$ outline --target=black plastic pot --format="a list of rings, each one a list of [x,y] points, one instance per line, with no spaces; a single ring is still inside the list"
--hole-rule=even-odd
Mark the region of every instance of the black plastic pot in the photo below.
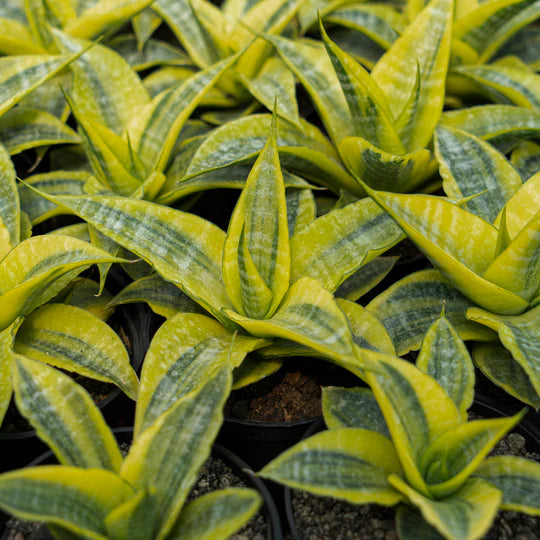
[[[135,371],[139,370],[147,350],[150,341],[149,330],[149,313],[147,308],[140,304],[126,306],[120,306],[115,314],[130,341],[131,347],[131,363]],[[0,473],[25,466],[30,460],[44,452],[48,448],[37,436],[34,430],[12,433],[0,433],[0,447],[2,451],[2,460],[0,460]],[[125,396],[119,388],[115,388],[109,395],[97,403],[108,423],[113,426],[123,420],[124,425],[130,422],[133,416],[134,402]]]
[[[530,409],[522,421],[511,431],[522,435],[526,440],[526,445],[528,450],[536,453],[540,453],[540,413]],[[477,396],[471,408],[471,411],[485,418],[506,417],[514,415],[519,409],[518,407],[506,407],[494,401],[490,396]],[[284,499],[286,522],[292,538],[295,540],[304,540],[298,529],[294,515],[292,500],[292,490],[288,487],[284,487]],[[303,438],[307,438],[325,429],[324,421],[320,420],[306,431]]]
[[[268,540],[282,540],[283,537],[280,518],[273,499],[264,481],[257,477],[247,463],[230,450],[216,443],[212,448],[212,456],[220,459],[226,463],[239,476],[243,479],[247,486],[257,490],[263,500],[263,504],[262,511],[268,526]],[[130,443],[132,439],[133,428],[127,427],[112,429],[119,443]],[[30,462],[27,466],[30,467],[37,466],[48,463],[55,462],[54,453],[49,450]],[[48,531],[47,526],[43,524],[36,532],[31,535],[29,540],[54,540]],[[6,530],[0,540],[7,540],[7,532]]]

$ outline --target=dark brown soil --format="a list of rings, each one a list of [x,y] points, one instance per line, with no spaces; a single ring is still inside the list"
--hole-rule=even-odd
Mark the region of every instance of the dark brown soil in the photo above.
[[[321,386],[338,385],[348,386],[358,384],[358,379],[344,370],[325,362],[311,358],[286,360],[285,366],[276,374],[246,387],[232,392],[225,407],[225,414],[238,419],[263,421],[268,422],[287,422],[315,418],[322,415],[321,400]]]

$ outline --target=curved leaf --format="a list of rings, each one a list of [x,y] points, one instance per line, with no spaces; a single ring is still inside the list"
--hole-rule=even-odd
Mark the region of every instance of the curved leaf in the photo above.
[[[229,309],[225,312],[230,318],[254,336],[265,337],[278,337],[291,340],[311,348],[337,363],[346,367],[350,365],[354,368],[362,367],[355,355],[352,336],[345,316],[339,308],[330,292],[314,279],[304,277],[295,282],[289,289],[280,306],[271,319],[255,320],[240,315]]]
[[[6,18],[4,13],[0,11],[0,53],[6,55],[19,55],[46,54],[46,52],[39,44],[35,42],[32,35],[24,24],[14,19]]]
[[[523,184],[517,172],[501,153],[496,150],[489,144],[474,136],[463,131],[446,126],[439,126],[436,131],[435,150],[440,166],[440,172],[443,179],[443,187],[447,196],[458,199],[476,196],[461,206],[492,224],[504,205]]]
[[[189,296],[211,312],[220,320],[225,319],[220,308],[230,306],[221,275],[221,261],[225,233],[216,226],[197,216],[147,202],[117,197],[96,196],[78,197],[61,196],[53,197],[43,194],[46,198],[67,207],[116,242],[151,264],[166,279],[176,284]]]
[[[316,216],[316,204],[312,189],[293,189],[286,190],[286,201],[289,236],[291,237],[297,232],[303,229],[315,220]]]
[[[10,404],[13,389],[12,380],[12,367],[14,354],[13,345],[16,332],[22,321],[21,318],[0,332],[0,427]]]
[[[355,302],[384,279],[393,268],[399,257],[391,256],[379,256],[368,263],[367,263],[345,280],[341,284],[335,291],[335,296]]]
[[[522,140],[537,138],[540,134],[540,111],[533,111],[524,108],[507,105],[487,105],[445,112],[441,118],[442,125],[460,129],[489,142],[503,152],[509,151]]]
[[[269,318],[273,315],[289,287],[290,258],[288,222],[285,194],[285,188],[276,145],[276,117],[274,117],[270,136],[251,171],[231,217],[223,253],[223,279],[231,302],[239,313],[255,319]]]
[[[154,422],[164,412],[172,407],[178,399],[202,386],[212,372],[224,365],[230,360],[235,367],[241,364],[246,354],[265,345],[266,341],[245,336],[234,336],[216,321],[203,315],[178,313],[162,325],[157,332],[147,353],[141,375],[141,385],[137,403],[135,426],[136,437]]]
[[[54,452],[61,464],[75,466],[87,469],[102,469],[119,472],[122,461],[122,457],[114,437],[90,395],[67,375],[42,363],[27,359],[22,356],[16,356],[14,363],[14,388],[18,408],[36,430],[38,434]]]
[[[347,278],[363,266],[396,244],[403,238],[403,234],[387,213],[383,211],[370,199],[362,199],[357,202],[331,212],[318,218],[293,236],[291,240],[291,281],[293,282],[304,276],[315,278],[326,288],[333,291]]]
[[[465,422],[467,418],[467,410],[471,405],[473,400],[475,379],[474,366],[468,351],[464,343],[460,338],[450,322],[443,314],[429,329],[423,341],[421,350],[416,363],[417,367],[435,379],[452,399],[460,412]]]
[[[107,532],[103,521],[109,512],[132,496],[133,490],[129,484],[110,471],[95,469],[87,470],[66,466],[41,466],[7,473],[0,476],[0,507],[24,519],[40,520],[67,528],[70,532],[96,539],[105,540]]]
[[[449,0],[432,0],[377,63],[372,71],[371,76],[385,95],[394,118],[398,118],[408,103],[411,95],[415,90],[417,65],[419,70],[420,80],[419,92],[414,109],[408,114],[407,129],[403,131],[407,142],[406,148],[409,152],[426,147],[430,140],[434,129],[439,120],[443,106],[446,74],[449,60],[453,9],[453,2]]]
[[[19,194],[17,189],[15,168],[6,149],[0,143],[0,223],[4,226],[9,237],[6,239],[11,248],[19,243],[21,222]],[[4,255],[4,253],[0,253],[0,257]]]
[[[508,316],[499,316],[477,308],[472,308],[467,311],[467,317],[498,332],[501,342],[511,352],[514,359],[518,362],[529,377],[538,395],[540,395],[540,358],[538,354],[538,345],[540,341],[540,305],[519,316],[512,317]]]
[[[530,178],[540,170],[540,145],[527,141],[525,141],[518,145],[513,151],[511,157],[511,161],[515,168],[517,169],[524,181]]]
[[[156,422],[135,440],[122,467],[121,476],[137,489],[141,489],[155,487],[158,513],[156,538],[160,540],[166,537],[174,525],[179,512],[197,478],[197,472],[209,455],[213,440],[217,434],[223,417],[221,410],[230,390],[231,381],[230,366],[223,366],[210,377],[202,387],[181,399],[168,411],[158,418]]]
[[[21,208],[28,216],[34,225],[38,224],[54,216],[63,214],[67,212],[66,210],[49,201],[38,195],[25,185],[26,183],[38,189],[54,195],[82,195],[84,192],[83,187],[90,173],[83,171],[56,171],[52,172],[34,175],[25,179],[25,183],[18,186],[21,204]]]
[[[16,352],[42,362],[98,380],[112,383],[119,387],[132,399],[137,399],[138,379],[131,365],[128,354],[120,338],[110,326],[85,310],[77,307],[63,304],[48,304],[35,311],[27,318],[17,334],[15,345]]]
[[[260,471],[259,475],[295,488],[303,489],[312,493],[346,500],[356,504],[375,502],[380,505],[391,506],[401,501],[401,496],[389,484],[387,478],[390,474],[402,474],[399,459],[390,441],[378,433],[363,429],[349,428],[337,428],[317,434],[299,443],[283,453]]]
[[[389,480],[392,485],[406,496],[421,512],[425,520],[432,525],[446,538],[458,538],[462,540],[473,540],[481,537],[487,532],[495,517],[501,501],[501,492],[489,483],[478,478],[469,479],[458,491],[439,501],[428,498],[415,491],[399,478],[392,475]]]
[[[467,422],[448,430],[441,434],[426,447],[421,459],[423,475],[428,487],[429,492],[435,499],[442,499],[456,491],[479,465],[500,439],[522,419],[526,410],[509,418],[486,419]]]
[[[73,130],[49,113],[35,109],[17,107],[4,114],[0,128],[0,139],[12,156],[26,150],[42,146],[58,144],[80,144],[80,138]]]
[[[484,479],[502,491],[503,497],[500,509],[524,512],[533,515],[540,515],[540,465],[534,461],[512,456],[499,456],[486,459],[476,470],[474,475]]]
[[[344,428],[354,428],[372,431],[380,434],[390,439],[390,434],[383,415],[371,390],[367,388],[352,388],[324,387],[322,395],[322,401],[323,413],[325,422],[329,429]]]
[[[461,416],[454,403],[437,382],[410,363],[388,355],[365,350],[361,353],[376,362],[381,372],[366,371],[366,379],[374,394],[384,416],[409,484],[424,495],[429,495],[428,487],[422,475],[421,460],[426,446],[442,433],[460,424]]]
[[[63,235],[46,235],[30,238],[17,246],[6,255],[0,263],[0,323],[0,328],[5,328],[20,315],[25,315],[52,298],[78,274],[90,265],[105,262],[119,262],[123,261],[83,241]]]
[[[501,387],[507,392],[521,401],[528,404],[537,409],[540,408],[540,397],[534,388],[529,377],[518,362],[514,360],[511,353],[504,346],[497,342],[490,343],[475,343],[472,353],[474,362],[479,369],[495,384]]]
[[[391,154],[383,151],[361,137],[348,137],[339,142],[339,149],[347,166],[356,176],[375,189],[385,189],[397,192],[412,192],[432,173],[429,167],[431,156],[427,149],[420,149],[404,155]]]
[[[66,33],[74,37],[84,39],[89,39],[99,35],[105,32],[109,29],[128,20],[134,15],[151,4],[154,0],[99,0],[94,2],[75,19],[69,22],[64,29]]]
[[[372,315],[369,311],[358,304],[341,298],[337,298],[336,302],[347,318],[351,330],[354,343],[359,347],[365,349],[369,349],[382,352],[389,354],[395,354],[394,346],[388,333],[382,323]]]
[[[240,488],[227,488],[201,496],[189,504],[183,509],[170,534],[170,538],[181,538],[185,540],[214,540],[220,538],[227,538],[238,530],[255,514],[261,503],[261,497],[255,490]]]
[[[117,134],[121,134],[133,119],[140,115],[142,110],[150,101],[148,94],[141,81],[125,60],[109,48],[101,45],[95,45],[69,67],[74,75],[73,85],[71,93],[80,113],[92,121],[108,127]],[[87,46],[86,42],[75,40],[59,31],[53,31],[60,50],[67,53],[77,53]]]
[[[395,283],[368,304],[367,309],[382,322],[390,336],[397,352],[401,356],[411,350],[416,350],[420,348],[424,336],[432,324],[437,320],[444,304],[446,316],[462,340],[487,340],[495,338],[494,334],[477,324],[473,324],[465,318],[465,311],[474,304],[460,293],[436,270],[425,270],[410,275]]]

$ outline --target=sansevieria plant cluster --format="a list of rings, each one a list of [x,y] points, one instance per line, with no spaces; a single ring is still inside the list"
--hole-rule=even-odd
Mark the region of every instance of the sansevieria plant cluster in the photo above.
[[[4,0],[0,6],[0,421],[13,401],[61,463],[0,474],[0,507],[20,517],[45,521],[58,538],[228,538],[258,510],[260,498],[250,490],[227,490],[184,503],[218,432],[228,392],[268,377],[292,356],[318,357],[345,368],[362,388],[325,388],[323,414],[329,430],[300,443],[266,466],[260,475],[295,487],[361,504],[371,502],[395,507],[399,537],[471,539],[483,537],[500,508],[539,515],[540,464],[513,457],[487,457],[492,448],[523,416],[468,421],[477,369],[518,401],[540,408],[540,44],[539,0],[408,0],[403,2],[327,0]],[[115,384],[136,403],[132,446],[125,458],[91,398],[65,372]],[[146,354],[139,381],[122,340],[106,322],[117,306],[142,301],[165,319]],[[223,230],[212,218],[224,210],[208,207],[207,191],[235,189],[239,196]],[[423,254],[422,270],[405,275],[391,249],[407,237]],[[130,280],[113,298],[107,288],[113,264]],[[416,366],[401,357],[420,349]],[[96,485],[110,485],[107,498]]]

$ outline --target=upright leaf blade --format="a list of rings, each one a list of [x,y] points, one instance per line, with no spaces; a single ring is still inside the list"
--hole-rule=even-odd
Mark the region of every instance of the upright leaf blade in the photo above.
[[[394,118],[398,118],[408,102],[416,82],[416,66],[418,62],[420,73],[419,95],[414,109],[410,111],[406,130],[407,150],[412,151],[426,147],[442,112],[445,89],[445,81],[449,58],[453,10],[453,0],[432,0],[383,57],[377,63],[372,72],[372,77],[386,96]]]
[[[229,297],[238,312],[254,319],[270,318],[280,303],[289,287],[290,261],[289,236],[284,182],[277,151],[276,136],[276,118],[274,117],[271,134],[248,177],[246,184],[232,215],[223,251],[223,277]]]
[[[443,186],[447,195],[457,199],[478,195],[463,205],[467,210],[483,218],[490,223],[494,222],[498,214],[504,205],[522,185],[519,175],[506,158],[489,144],[474,136],[460,130],[445,126],[441,126],[437,128],[435,145],[437,158],[440,164],[440,172],[444,179]]]
[[[9,243],[12,248],[20,242],[20,207],[19,194],[17,189],[15,168],[5,147],[0,144],[0,221],[5,227],[9,235]]]
[[[34,427],[39,435],[53,450],[60,463],[88,469],[92,468],[110,470],[118,473],[123,460],[115,439],[89,394],[68,376],[40,362],[33,361],[22,356],[16,356],[14,367],[14,385],[18,408]]]

